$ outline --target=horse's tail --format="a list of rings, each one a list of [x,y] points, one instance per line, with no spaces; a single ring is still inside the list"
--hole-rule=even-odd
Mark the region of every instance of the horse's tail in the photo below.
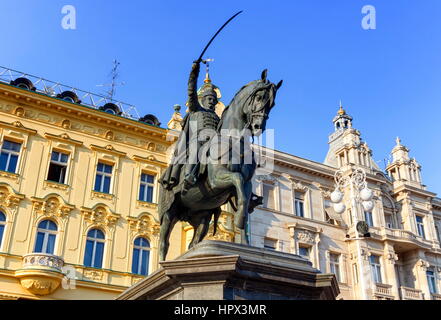
[[[158,213],[160,224],[162,224],[162,220],[166,212],[169,211],[174,202],[175,198],[175,194],[174,194],[173,190],[169,190],[165,188],[162,184],[159,184],[159,193],[160,197],[159,198],[158,209]]]
[[[221,209],[220,207],[216,209],[215,210],[213,214],[214,218],[213,216],[213,221],[214,225],[213,226],[213,237],[216,234],[217,230],[217,226],[219,218],[221,214]]]

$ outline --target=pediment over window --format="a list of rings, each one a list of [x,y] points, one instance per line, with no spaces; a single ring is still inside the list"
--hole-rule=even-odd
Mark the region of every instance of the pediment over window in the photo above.
[[[90,224],[97,226],[100,226],[109,228],[113,227],[121,216],[122,215],[112,212],[107,206],[103,204],[96,204],[93,208],[89,208],[83,207],[80,209],[85,221]]]
[[[66,218],[75,207],[73,205],[66,203],[62,197],[56,194],[50,194],[43,198],[31,197],[31,199],[33,204],[33,208],[34,212],[38,215],[44,215],[49,217],[53,217]]]
[[[5,183],[0,183],[0,205],[2,205],[8,208],[14,209],[17,207],[21,200],[22,200],[26,197],[25,196],[14,191],[12,187]]]
[[[149,236],[154,235],[158,235],[159,233],[160,225],[158,221],[151,215],[147,213],[141,213],[137,218],[133,217],[128,217],[127,219],[131,230],[141,235],[145,235]]]
[[[320,240],[320,234],[324,231],[320,228],[319,228],[312,226],[301,224],[295,223],[287,225],[290,232],[290,236],[301,243],[311,244],[315,244],[319,242]]]

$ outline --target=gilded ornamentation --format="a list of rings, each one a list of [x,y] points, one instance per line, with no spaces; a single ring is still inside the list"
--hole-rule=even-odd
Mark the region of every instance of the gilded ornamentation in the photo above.
[[[0,171],[0,177],[3,177],[8,178],[14,180],[18,182],[19,175],[18,174],[5,171]]]
[[[45,182],[44,180],[44,187],[46,188],[48,187],[64,191],[66,191],[69,187],[68,185],[54,182],[46,180]]]
[[[160,227],[159,223],[155,221],[153,217],[147,214],[144,214],[138,218],[130,217],[127,218],[129,225],[131,230],[137,233],[148,235],[153,235],[157,236],[159,233]]]
[[[70,120],[66,119],[62,121],[62,127],[65,129],[69,129],[71,128],[71,124]]]
[[[97,281],[101,281],[103,278],[103,272],[99,270],[93,270],[87,269],[85,270],[84,271],[83,276],[88,279],[91,280]]]
[[[137,203],[138,207],[143,207],[153,209],[155,209],[159,206],[155,203],[154,203],[143,201],[139,201],[138,199]]]
[[[206,239],[213,240],[217,240],[229,242],[234,242],[234,232],[228,231],[222,224],[218,224],[217,231],[215,235],[213,235],[213,225],[210,225],[209,230],[207,234]]]
[[[92,192],[92,198],[98,198],[108,200],[113,200],[114,196],[111,194],[104,193],[93,191]]]
[[[156,145],[154,143],[150,142],[151,143],[148,143],[147,149],[150,151],[156,151]]]
[[[94,209],[83,208],[82,207],[81,212],[85,220],[86,221],[92,224],[105,226],[108,227],[113,227],[117,221],[120,217],[120,216],[121,215],[112,213],[109,209],[104,207],[105,206],[98,206]]]
[[[34,213],[44,215],[50,217],[55,217],[66,218],[74,208],[74,206],[69,204],[63,203],[65,202],[59,199],[62,199],[55,196],[51,196],[46,199],[40,199],[35,197],[31,197],[33,204]]]
[[[16,121],[12,123],[14,126],[19,128],[24,127],[23,125],[20,121]]]
[[[23,117],[25,112],[24,108],[20,107],[18,107],[14,110],[14,114],[18,116],[19,117]]]
[[[20,282],[23,288],[24,288],[30,292],[37,295],[46,295],[51,293],[57,289],[59,285],[60,281],[53,279],[41,277],[37,279],[29,278],[31,279],[21,279]]]
[[[0,187],[0,204],[4,206],[12,209],[16,209],[19,203],[23,198],[24,200],[24,195],[18,194],[13,191],[12,188],[8,188],[7,186],[3,185],[1,186]]]
[[[105,134],[105,138],[108,140],[114,140],[114,133],[112,131],[108,130]]]

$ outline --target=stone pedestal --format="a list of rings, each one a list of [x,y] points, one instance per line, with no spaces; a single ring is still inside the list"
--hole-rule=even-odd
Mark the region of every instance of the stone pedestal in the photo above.
[[[333,300],[340,293],[334,274],[323,274],[318,270],[313,268],[309,261],[297,255],[289,254],[267,249],[257,248],[229,242],[207,240],[200,243],[173,261],[160,262],[161,268],[125,291],[116,299],[121,300],[264,300],[314,300],[318,299]]]

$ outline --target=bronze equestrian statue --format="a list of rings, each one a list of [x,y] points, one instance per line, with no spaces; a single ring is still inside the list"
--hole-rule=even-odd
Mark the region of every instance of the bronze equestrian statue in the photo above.
[[[269,113],[275,104],[276,91],[280,88],[282,80],[276,85],[267,80],[267,70],[262,71],[261,79],[248,83],[239,90],[224,111],[220,120],[217,120],[213,111],[214,101],[204,103],[204,96],[201,97],[203,107],[198,103],[196,90],[201,58],[193,63],[188,86],[189,102],[188,100],[189,111],[184,120],[184,126],[177,142],[176,149],[171,163],[160,179],[159,210],[160,223],[159,260],[164,261],[168,251],[170,233],[177,221],[186,221],[194,227],[194,235],[189,248],[203,240],[208,231],[210,220],[214,216],[214,234],[216,231],[217,221],[221,212],[220,207],[229,201],[235,210],[235,226],[241,230],[242,243],[249,244],[244,229],[248,215],[261,201],[261,197],[256,197],[252,192],[251,180],[256,169],[254,153],[249,146],[249,136],[258,136],[264,132]],[[240,144],[239,161],[231,161],[232,144]],[[192,136],[191,125],[197,127],[195,131],[196,137]],[[192,158],[195,151],[198,157],[195,164]],[[213,129],[204,131],[201,138],[201,129]],[[219,152],[224,161],[219,161]],[[222,144],[227,139],[229,144]],[[248,137],[244,132],[249,132]]]

